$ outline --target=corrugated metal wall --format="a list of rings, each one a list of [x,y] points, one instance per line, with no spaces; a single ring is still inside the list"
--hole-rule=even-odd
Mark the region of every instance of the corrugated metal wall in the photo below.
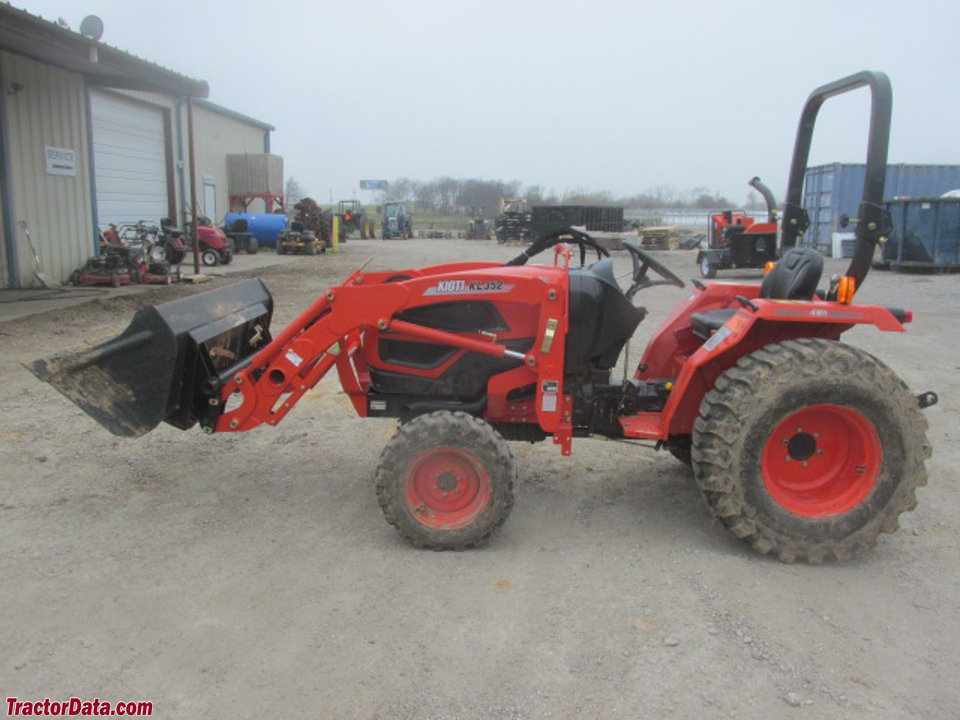
[[[197,155],[197,182],[202,185],[206,181],[214,180],[216,187],[216,219],[221,219],[228,211],[228,181],[227,154],[262,154],[264,150],[264,129],[216,112],[210,109],[195,105],[194,111],[195,148]],[[203,194],[200,186],[198,196],[202,200]]]
[[[804,243],[824,252],[829,252],[833,233],[839,230],[839,219],[844,213],[856,219],[862,194],[865,175],[865,165],[855,164],[833,163],[809,168],[806,173],[804,189],[804,205],[810,217],[811,225],[804,237]],[[897,164],[888,166],[885,184],[885,200],[903,196],[916,197],[936,197],[952,189],[960,187],[960,165],[917,165]]]
[[[276,155],[260,153],[262,154],[229,154],[226,159],[228,178],[228,188],[230,194],[260,194],[269,193],[284,194],[283,167],[283,158]]]
[[[8,128],[7,159],[11,175],[12,211],[14,221],[27,223],[44,272],[63,280],[92,253],[95,245],[89,175],[85,84],[80,76],[12,54],[0,51],[0,87],[8,88],[13,81],[23,86],[22,91],[5,97]],[[47,146],[72,149],[76,154],[76,176],[51,175],[47,172],[45,150]],[[33,255],[18,224],[16,240],[20,262],[19,286],[29,287],[35,284],[33,276],[35,265]],[[0,282],[7,283],[5,272]]]

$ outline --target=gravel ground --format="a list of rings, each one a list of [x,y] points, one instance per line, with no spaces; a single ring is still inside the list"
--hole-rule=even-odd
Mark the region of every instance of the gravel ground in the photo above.
[[[900,533],[883,536],[877,548],[854,560],[817,567],[786,565],[755,554],[712,520],[686,468],[668,454],[609,441],[577,439],[570,459],[551,444],[511,444],[521,473],[513,515],[490,546],[462,553],[419,552],[405,543],[380,515],[372,480],[378,455],[394,428],[392,420],[356,418],[332,376],[316,387],[279,427],[213,437],[163,426],[138,441],[113,438],[19,363],[116,334],[139,305],[196,291],[188,286],[161,288],[0,324],[4,352],[0,361],[0,608],[0,686],[9,698],[151,700],[156,718],[261,718],[267,716],[409,720],[449,718],[960,718],[960,577],[957,572],[960,498],[956,483],[960,335],[956,321],[960,276],[872,273],[858,299],[911,308],[917,317],[905,335],[857,327],[846,340],[879,356],[917,392],[934,389],[942,402],[926,412],[934,453],[917,510],[902,517]],[[258,270],[276,297],[275,329],[289,321],[318,294],[372,256],[371,269],[401,268],[459,259],[507,259],[518,251],[489,241],[352,241],[342,256],[310,258]],[[684,290],[654,287],[637,298],[652,311],[633,341],[633,359]],[[695,274],[694,253],[660,254],[684,278]]]

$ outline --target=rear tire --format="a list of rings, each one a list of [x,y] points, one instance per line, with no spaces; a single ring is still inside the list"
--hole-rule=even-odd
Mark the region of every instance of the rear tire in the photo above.
[[[914,396],[892,371],[871,355],[841,343],[820,339],[802,339],[773,344],[744,357],[718,379],[715,388],[704,397],[694,429],[692,456],[695,477],[712,512],[730,531],[761,553],[772,553],[785,562],[801,560],[816,564],[831,558],[842,559],[874,546],[880,532],[895,532],[900,514],[916,507],[915,490],[926,483],[924,463],[931,451],[924,434],[927,426]]]
[[[508,445],[488,423],[462,412],[439,411],[417,417],[402,426],[382,452],[376,475],[377,497],[386,519],[415,546],[439,550],[463,550],[486,543],[506,520],[513,506],[513,490],[516,472]]]

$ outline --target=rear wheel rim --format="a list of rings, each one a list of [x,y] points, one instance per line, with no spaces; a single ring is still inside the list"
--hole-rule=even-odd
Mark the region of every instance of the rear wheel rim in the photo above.
[[[829,404],[807,406],[792,413],[779,422],[768,437],[762,455],[762,474],[767,493],[784,509],[796,515],[812,518],[845,513],[855,508],[869,496],[876,484],[883,462],[882,446],[873,424],[859,412],[849,407]]]
[[[454,530],[470,525],[490,505],[491,485],[489,474],[477,456],[461,448],[441,447],[422,452],[410,465],[406,477],[406,487],[403,498],[408,510],[421,523],[433,529]]]

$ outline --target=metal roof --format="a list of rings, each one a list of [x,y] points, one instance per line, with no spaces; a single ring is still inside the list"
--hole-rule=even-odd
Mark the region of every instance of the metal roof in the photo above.
[[[150,91],[176,95],[202,98],[208,96],[209,88],[205,81],[192,79],[90,38],[5,3],[0,3],[0,48],[15,53],[80,74],[91,84],[107,87]]]

